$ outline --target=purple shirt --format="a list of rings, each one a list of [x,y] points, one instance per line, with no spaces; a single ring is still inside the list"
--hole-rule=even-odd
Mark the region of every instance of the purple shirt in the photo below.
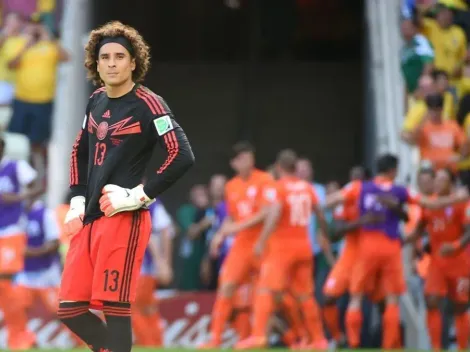
[[[45,222],[46,207],[41,202],[41,205],[33,207],[27,215],[27,246],[31,248],[38,248],[43,246],[48,241]],[[25,261],[24,271],[29,272],[41,271],[50,268],[55,263],[60,262],[60,254],[57,252],[38,257],[26,258]]]
[[[397,198],[400,203],[404,203],[408,201],[408,191],[405,187],[389,183],[386,184],[374,181],[368,181],[362,183],[359,199],[360,216],[371,212],[383,215],[386,218],[384,222],[376,224],[366,225],[362,227],[364,230],[379,231],[383,233],[388,237],[392,239],[400,239],[400,235],[399,226],[401,221],[397,214],[377,201],[377,196],[382,195],[392,195]]]
[[[0,194],[5,193],[13,193],[17,194],[20,190],[20,183],[17,176],[17,163],[14,161],[10,161],[0,167]],[[0,198],[0,229],[5,228],[11,225],[16,225],[19,221],[22,214],[23,209],[23,205],[21,203],[5,204]]]

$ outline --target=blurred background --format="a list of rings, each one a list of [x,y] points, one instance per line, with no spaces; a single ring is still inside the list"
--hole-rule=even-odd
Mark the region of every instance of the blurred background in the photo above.
[[[225,181],[233,175],[229,165],[230,148],[236,141],[249,140],[256,148],[257,167],[265,169],[273,164],[277,151],[292,147],[303,159],[298,172],[322,193],[334,191],[349,181],[354,169],[366,174],[373,170],[375,157],[384,152],[393,152],[400,157],[400,182],[416,187],[418,170],[444,165],[455,169],[463,184],[470,185],[470,164],[455,156],[457,134],[470,135],[470,57],[467,39],[470,29],[469,1],[460,0],[159,0],[1,0],[0,73],[0,128],[5,144],[5,158],[27,161],[38,173],[38,180],[46,189],[43,199],[60,224],[67,206],[70,150],[82,122],[87,100],[94,88],[86,80],[83,49],[91,29],[112,20],[118,20],[137,28],[151,47],[152,67],[144,84],[165,99],[188,136],[197,159],[196,165],[160,199],[169,221],[165,228],[171,232],[171,280],[160,287],[159,295],[165,345],[193,347],[206,339],[218,268],[207,257],[207,246],[218,225],[212,222],[193,229],[213,213]],[[424,302],[422,298],[422,279],[405,253],[409,290],[401,301],[405,346],[413,348],[427,348],[428,338],[424,323]],[[53,314],[39,300],[28,308],[29,328],[36,333],[38,347],[71,347],[77,343],[56,321]],[[416,132],[432,111],[457,125],[451,137],[441,133],[428,144],[416,139]],[[380,345],[380,320],[374,307],[365,303],[364,346]],[[312,256],[316,261],[317,298],[322,302],[321,289],[329,269],[317,247],[314,225],[312,231]],[[452,323],[446,322],[445,345],[452,346],[454,339]],[[442,143],[450,145],[451,155],[441,155]],[[6,345],[5,336],[0,334],[0,348]],[[166,156],[155,153],[154,158],[163,161]],[[227,332],[227,344],[236,335]],[[35,45],[23,49],[30,40]],[[445,34],[451,25],[453,34]]]

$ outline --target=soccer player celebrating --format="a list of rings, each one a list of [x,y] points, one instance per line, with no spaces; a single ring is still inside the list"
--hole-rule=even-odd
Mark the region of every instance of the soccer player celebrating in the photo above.
[[[262,262],[254,306],[254,320],[252,337],[240,342],[236,347],[243,349],[264,348],[267,344],[266,332],[269,319],[274,311],[276,298],[279,304],[283,293],[289,287],[300,305],[309,337],[309,342],[302,348],[311,349],[328,349],[328,343],[324,335],[320,311],[313,295],[313,265],[309,243],[308,228],[310,219],[314,210],[320,225],[322,235],[327,237],[327,225],[314,190],[311,185],[295,176],[295,168],[297,160],[296,154],[291,150],[280,151],[277,161],[278,174],[280,178],[276,185],[265,190],[263,196],[268,204],[270,204],[264,227],[254,248],[255,254],[261,256],[269,242],[269,248]]]
[[[92,94],[89,100],[84,121],[73,148],[71,157],[70,186],[74,196],[71,200],[71,206],[65,220],[65,228],[69,235],[73,235],[65,263],[60,291],[60,303],[58,315],[62,322],[88,345],[94,351],[109,350],[113,352],[130,352],[132,343],[130,303],[134,301],[140,268],[151,231],[151,221],[147,206],[186,172],[194,162],[194,157],[187,138],[163,99],[138,83],[143,80],[149,66],[149,48],[136,30],[119,22],[111,22],[91,32],[86,49],[85,65],[89,76],[95,84],[102,86]],[[163,165],[150,177],[145,185],[140,184],[155,145],[166,151],[168,155]],[[106,327],[100,319],[89,311],[89,301],[102,301]]]
[[[253,255],[253,248],[259,234],[266,213],[263,207],[262,196],[265,188],[273,183],[272,177],[267,173],[256,169],[254,149],[248,142],[239,142],[233,148],[233,157],[230,162],[232,167],[238,174],[225,185],[225,197],[227,204],[227,215],[221,227],[212,240],[210,249],[213,256],[217,256],[221,245],[229,235],[235,234],[235,240],[222,266],[220,273],[218,291],[212,314],[211,340],[200,348],[215,348],[221,344],[222,334],[234,308],[234,296],[237,289],[243,284],[250,282],[252,275],[258,268],[257,258]]]
[[[469,296],[470,260],[465,250],[470,242],[470,207],[468,203],[461,203],[442,209],[432,210],[424,209],[415,233],[406,240],[411,243],[427,230],[430,239],[431,259],[425,285],[425,292],[427,307],[427,321],[432,348],[437,351],[441,350],[442,322],[439,309],[440,301],[447,296],[454,303],[454,309],[457,341],[459,349],[466,350],[468,345],[469,337],[469,318],[466,312]],[[446,169],[437,170],[435,181],[435,191],[438,196],[447,196],[452,193],[454,177],[452,173]]]

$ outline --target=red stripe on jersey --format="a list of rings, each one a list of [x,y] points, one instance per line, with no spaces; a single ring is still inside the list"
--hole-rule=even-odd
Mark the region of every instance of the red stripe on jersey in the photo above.
[[[147,104],[150,108],[152,112],[152,113],[162,115],[168,113],[161,102],[158,96],[147,91],[141,88],[140,87],[137,91],[139,97],[140,97],[145,100]]]
[[[171,131],[171,132],[165,135],[164,134],[164,139],[168,152],[168,156],[166,160],[157,172],[157,174],[160,174],[164,172],[177,156],[179,151],[179,145],[174,131]]]
[[[78,184],[79,180],[78,179],[78,168],[77,155],[79,143],[82,136],[83,130],[80,130],[77,136],[74,144],[73,147],[71,155],[70,174],[70,185],[74,185]]]
[[[144,100],[147,105],[150,109],[153,115],[159,115],[160,113],[155,105],[153,101],[151,101],[149,95],[139,88],[136,92],[136,95],[143,100]]]
[[[101,88],[96,89],[92,94],[90,97],[90,98],[97,94],[106,90],[106,88],[105,87],[101,87]]]

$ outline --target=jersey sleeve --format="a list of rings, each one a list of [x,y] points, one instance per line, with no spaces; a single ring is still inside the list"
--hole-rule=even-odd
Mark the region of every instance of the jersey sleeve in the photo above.
[[[333,218],[336,220],[341,221],[345,221],[346,219],[346,215],[345,206],[342,204],[341,204],[336,207],[335,208],[333,212]]]
[[[341,194],[343,198],[345,203],[350,203],[354,202],[358,200],[361,192],[362,186],[361,182],[359,181],[354,181],[349,183],[341,190]]]
[[[24,187],[26,186],[35,180],[37,176],[37,171],[33,169],[27,161],[23,160],[18,160],[17,163],[17,168],[16,170],[17,178],[20,184]]]
[[[72,196],[86,196],[87,177],[88,173],[89,144],[87,126],[89,115],[91,111],[91,107],[93,102],[93,94],[90,98],[86,108],[85,116],[80,130],[73,145],[70,160],[70,171],[69,182]]]
[[[269,182],[268,184],[263,187],[262,192],[261,204],[264,205],[268,205],[280,202],[282,201],[282,195],[281,195],[279,187],[276,187],[276,184],[273,182]]]
[[[60,230],[59,225],[58,225],[56,216],[53,210],[49,209],[47,209],[44,214],[44,220],[43,218],[44,223],[45,237],[47,242],[52,241],[59,240],[60,236]]]
[[[419,193],[409,188],[407,189],[406,190],[406,194],[405,198],[406,198],[405,202],[406,202],[409,204],[419,204],[420,200],[421,202],[421,197]]]
[[[170,110],[161,97],[154,94],[146,96],[147,108],[146,114],[150,117],[148,128],[151,132],[148,137],[155,140],[160,148],[166,152],[167,156],[163,164],[158,167],[154,165],[155,171],[144,187],[145,194],[150,198],[154,198],[161,194],[180,178],[194,163],[194,155],[187,137],[184,131],[175,120]]]

